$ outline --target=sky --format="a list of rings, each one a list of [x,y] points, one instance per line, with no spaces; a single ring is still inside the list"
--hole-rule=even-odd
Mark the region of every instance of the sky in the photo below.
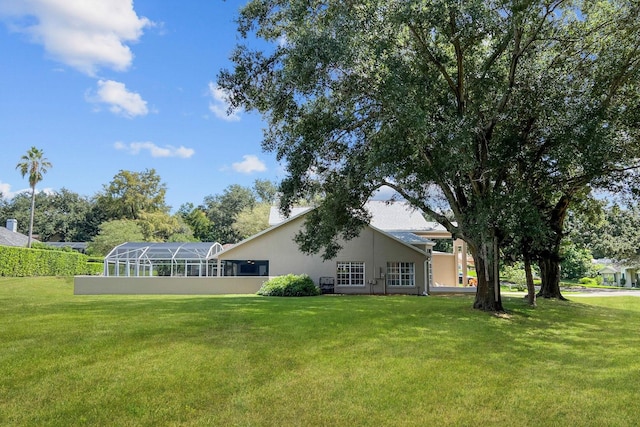
[[[167,186],[166,201],[174,211],[187,201],[199,205],[207,195],[221,194],[232,183],[251,187],[256,179],[281,180],[285,175],[283,166],[276,161],[274,154],[261,151],[262,130],[265,124],[257,113],[237,112],[229,117],[223,93],[216,86],[216,76],[222,68],[232,68],[229,56],[239,40],[234,20],[245,1],[199,0],[184,1],[130,0],[0,0],[0,191],[6,199],[28,189],[28,178],[22,176],[15,166],[32,145],[42,150],[53,166],[36,189],[43,191],[56,191],[64,188],[89,197],[102,190],[120,170],[139,172],[153,168]]]

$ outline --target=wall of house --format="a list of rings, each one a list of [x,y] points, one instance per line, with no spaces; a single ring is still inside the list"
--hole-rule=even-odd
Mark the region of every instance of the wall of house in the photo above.
[[[433,282],[432,287],[445,286],[451,287],[452,286],[458,286],[457,270],[456,261],[456,257],[453,253],[435,252],[432,255],[432,262],[434,266],[433,271]]]
[[[624,287],[638,287],[638,270],[635,268],[625,268],[624,270],[625,278],[625,282]]]
[[[94,276],[76,276],[74,280],[74,295],[128,294],[134,295],[141,294],[205,295],[242,294],[255,294],[269,277],[116,277]]]
[[[341,261],[365,262],[365,286],[335,286],[335,292],[349,294],[389,293],[412,294],[422,294],[425,289],[425,256],[409,247],[369,227],[365,228],[358,237],[342,244],[343,248],[335,259],[323,262],[320,255],[309,256],[300,252],[293,239],[303,223],[303,217],[291,221],[270,232],[261,235],[236,247],[230,249],[220,255],[220,260],[269,260],[269,276],[289,274],[308,274],[317,285],[321,278],[333,278],[336,283],[337,263]],[[387,287],[385,278],[387,263],[392,261],[413,262],[415,266],[416,287]]]

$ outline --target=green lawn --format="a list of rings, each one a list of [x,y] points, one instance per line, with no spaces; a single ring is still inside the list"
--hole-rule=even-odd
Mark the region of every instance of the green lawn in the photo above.
[[[72,279],[0,279],[0,425],[66,426],[75,425],[135,426],[139,425],[346,426],[460,426],[636,426],[640,420],[640,297],[576,298],[569,302],[539,300],[538,309],[528,309],[521,297],[503,300],[511,315],[499,318],[471,309],[472,297],[350,297],[272,298],[252,296],[73,296]]]

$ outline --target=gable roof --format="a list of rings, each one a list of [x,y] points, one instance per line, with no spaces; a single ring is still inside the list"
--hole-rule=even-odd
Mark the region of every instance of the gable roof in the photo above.
[[[234,249],[235,248],[245,244],[246,243],[256,239],[265,234],[270,233],[274,230],[283,226],[288,223],[293,221],[299,217],[304,215],[312,209],[307,207],[306,209],[301,211],[296,215],[292,215],[262,231],[243,240],[235,244],[225,245],[222,251],[215,255],[221,255]],[[275,207],[271,206],[271,212],[275,209],[279,215],[279,210]]]
[[[600,264],[604,266],[598,271],[599,273],[604,271],[609,272],[609,271],[614,272],[622,272],[628,269],[636,269],[640,268],[637,264],[633,263],[625,263],[605,258],[599,259],[593,259],[592,262],[593,264],[598,265]]]
[[[620,267],[612,265],[611,265],[601,268],[598,272],[599,274],[606,273],[619,273],[620,271]]]
[[[378,228],[370,224],[366,226],[381,234],[386,236],[409,248],[426,256],[427,253],[412,244],[423,244],[432,245],[435,243],[430,240],[413,234],[408,232],[404,233],[392,232],[388,232]],[[283,221],[236,244],[229,247],[225,247],[224,250],[215,255],[217,259],[221,254],[222,255],[232,251],[236,248],[248,243],[266,234],[273,232],[279,228],[307,214],[312,208],[307,208],[302,210],[295,216],[291,216]]]
[[[15,232],[8,229],[0,226],[0,245],[5,246],[22,247],[26,247],[28,243],[28,236],[25,235],[18,232]],[[37,240],[33,239],[31,240],[35,242]]]
[[[269,226],[272,226],[280,224],[288,220],[312,209],[312,207],[293,207],[290,212],[289,216],[284,216],[282,214],[277,206],[271,206],[269,216],[269,221],[268,219]]]

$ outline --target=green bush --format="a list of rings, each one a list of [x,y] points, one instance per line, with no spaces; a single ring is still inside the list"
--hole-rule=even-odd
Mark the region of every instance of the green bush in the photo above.
[[[561,254],[563,258],[561,262],[561,274],[563,279],[577,279],[590,276],[595,273],[592,261],[592,253],[587,249],[580,249],[570,242],[564,242],[562,246]]]
[[[320,294],[320,291],[309,276],[305,274],[299,275],[288,274],[288,275],[273,278],[263,284],[257,294],[265,296],[315,296]]]
[[[596,279],[589,277],[584,277],[579,279],[579,283],[584,285],[591,286],[595,286],[598,284],[596,280]]]
[[[500,279],[519,285],[526,285],[526,277],[524,269],[522,263],[516,263],[513,265],[505,265],[501,266],[500,275]]]
[[[104,270],[104,266],[103,262],[93,262],[89,261],[86,265],[86,272],[83,274],[90,275],[99,275],[103,274]]]

